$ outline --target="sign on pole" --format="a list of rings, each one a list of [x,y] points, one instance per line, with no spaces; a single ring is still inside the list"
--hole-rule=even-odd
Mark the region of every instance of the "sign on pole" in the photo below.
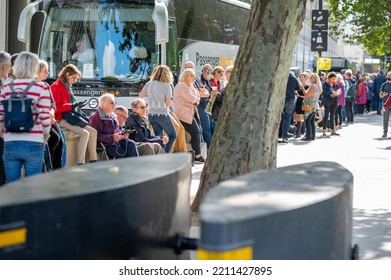
[[[328,32],[326,31],[312,31],[311,34],[311,51],[327,51],[328,43]]]
[[[325,70],[327,71],[331,69],[331,58],[324,58],[320,57],[318,60],[318,70]]]
[[[312,16],[311,20],[312,24],[311,41],[311,51],[316,51],[318,52],[327,51],[328,43],[328,27],[329,11],[327,10],[313,10],[312,12]]]
[[[327,10],[312,10],[312,29],[313,31],[318,30],[328,30],[328,25],[329,11]]]

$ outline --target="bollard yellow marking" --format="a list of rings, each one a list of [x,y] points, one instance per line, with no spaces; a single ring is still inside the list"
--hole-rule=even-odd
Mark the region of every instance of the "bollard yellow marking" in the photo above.
[[[200,249],[197,250],[197,254],[198,260],[252,260],[253,256],[252,247],[248,246],[249,247],[245,247],[227,251],[211,251]]]
[[[0,248],[2,248],[15,245],[22,244],[26,242],[27,229],[25,228],[20,228],[18,229],[9,230],[1,232],[0,233]]]

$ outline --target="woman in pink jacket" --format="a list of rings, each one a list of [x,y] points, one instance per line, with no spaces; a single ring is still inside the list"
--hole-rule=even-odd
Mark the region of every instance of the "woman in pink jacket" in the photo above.
[[[357,90],[357,96],[356,100],[357,108],[357,114],[362,115],[363,115],[365,107],[366,101],[366,91],[367,85],[363,76],[362,76],[359,78],[359,82]]]
[[[341,88],[341,94],[337,97],[338,101],[338,105],[335,116],[336,118],[335,122],[337,130],[338,129],[342,129],[342,120],[343,122],[342,108],[346,105],[345,92],[345,86],[344,82],[343,77],[341,74],[337,74],[337,85],[340,90]]]
[[[174,109],[175,113],[181,122],[185,129],[191,136],[191,144],[193,149],[195,153],[195,162],[201,163],[205,161],[201,154],[201,149],[200,145],[201,141],[201,132],[199,124],[196,120],[197,106],[200,101],[200,97],[196,88],[194,88],[193,84],[195,80],[195,73],[193,69],[189,68],[184,70],[180,77],[179,82],[174,89],[173,104]]]

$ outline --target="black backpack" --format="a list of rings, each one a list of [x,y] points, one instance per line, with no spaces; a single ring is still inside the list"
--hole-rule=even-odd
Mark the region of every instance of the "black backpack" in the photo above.
[[[31,81],[28,85],[22,92],[19,88],[14,89],[13,81],[9,84],[11,92],[11,96],[7,99],[1,101],[4,108],[4,117],[5,129],[9,132],[20,133],[29,132],[34,126],[36,119],[33,118],[33,108],[35,107],[35,103],[33,98],[27,97],[27,94],[30,89],[35,83],[35,81]]]
[[[348,81],[350,82],[350,87],[347,89],[346,98],[347,99],[352,101],[356,99],[357,95],[357,83],[356,83],[352,80]]]

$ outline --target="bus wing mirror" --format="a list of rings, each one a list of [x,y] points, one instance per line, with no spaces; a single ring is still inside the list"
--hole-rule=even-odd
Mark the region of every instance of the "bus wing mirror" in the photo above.
[[[19,19],[17,36],[18,40],[23,42],[26,43],[29,41],[30,36],[30,32],[31,22],[33,15],[37,12],[46,10],[50,4],[50,1],[44,0],[40,0],[31,3],[24,8],[21,13]]]
[[[153,12],[153,19],[155,24],[156,38],[156,44],[163,44],[168,42],[169,40],[168,16],[168,13],[167,8],[164,1],[162,0],[155,0],[155,8]]]

